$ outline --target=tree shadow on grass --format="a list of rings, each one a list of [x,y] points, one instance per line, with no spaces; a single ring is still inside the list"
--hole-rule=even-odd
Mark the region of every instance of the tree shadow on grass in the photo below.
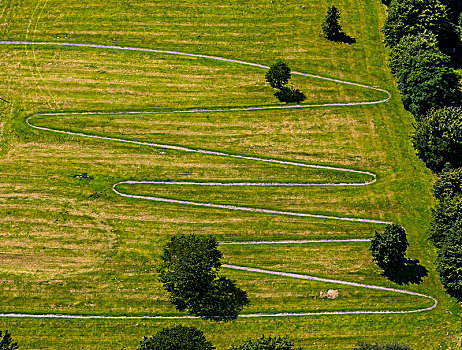
[[[356,39],[343,32],[340,32],[334,39],[334,41],[339,42],[346,43],[350,45],[356,43]]]
[[[390,271],[384,272],[384,276],[385,276],[391,281],[396,283],[400,285],[412,283],[413,284],[419,284],[423,281],[421,280],[428,275],[428,271],[423,265],[419,264],[420,261],[416,259],[413,260],[409,259],[404,263],[404,266],[394,271]]]

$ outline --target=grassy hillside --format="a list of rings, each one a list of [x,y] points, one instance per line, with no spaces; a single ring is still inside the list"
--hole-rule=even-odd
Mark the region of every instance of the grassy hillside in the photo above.
[[[328,316],[239,319],[232,323],[215,323],[198,320],[75,320],[0,318],[0,329],[9,329],[24,349],[135,349],[141,337],[176,323],[198,326],[220,350],[249,336],[288,334],[307,349],[352,349],[358,340],[407,342],[415,349],[453,349],[460,340],[460,307],[443,292],[433,266],[435,255],[425,233],[429,218],[431,176],[414,154],[408,136],[412,129],[412,117],[404,112],[387,65],[380,31],[386,11],[380,1],[339,0],[344,30],[358,41],[352,45],[324,41],[319,25],[327,5],[320,0],[304,4],[294,1],[172,1],[165,3],[146,1],[106,1],[6,0],[0,3],[0,40],[45,41],[130,46],[214,55],[268,65],[282,57],[295,70],[377,86],[392,91],[391,101],[380,105],[217,113],[38,116],[31,119],[35,125],[92,134],[357,169],[377,173],[378,183],[362,187],[266,188],[244,187],[226,189],[143,185],[122,187],[125,192],[163,196],[171,198],[391,221],[405,225],[410,243],[408,255],[429,270],[421,284],[398,285],[385,279],[372,261],[366,243],[259,246],[221,246],[227,263],[403,288],[434,296],[440,303],[434,311],[414,314]],[[264,83],[264,70],[230,63],[160,54],[85,48],[0,45],[0,96],[13,103],[1,103],[0,144],[0,276],[1,312],[48,313],[110,315],[182,315],[170,305],[154,271],[164,243],[175,233],[213,234],[220,241],[231,241],[370,237],[381,225],[209,209],[123,198],[111,191],[113,183],[125,180],[184,181],[228,181],[361,182],[368,179],[364,175],[272,165],[262,163],[41,132],[28,127],[25,119],[37,113],[68,111],[148,111],[274,105],[273,90]],[[237,280],[240,287],[248,291],[251,302],[245,313],[353,310],[407,310],[430,305],[423,298],[223,269],[225,274]],[[383,99],[382,93],[310,78],[294,77],[292,82],[306,94],[308,104]],[[321,300],[318,292],[338,288],[341,297],[334,300]],[[91,180],[74,177],[84,172],[92,176]]]

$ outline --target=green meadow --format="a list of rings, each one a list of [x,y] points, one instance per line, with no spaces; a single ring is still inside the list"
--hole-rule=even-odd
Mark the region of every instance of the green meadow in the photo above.
[[[434,178],[415,155],[408,136],[413,132],[412,116],[403,110],[398,91],[387,66],[388,53],[380,30],[387,12],[381,1],[337,0],[344,31],[358,41],[352,45],[326,41],[319,28],[328,4],[320,0],[305,2],[286,0],[173,1],[1,0],[0,5],[0,41],[63,42],[138,47],[217,56],[267,65],[284,58],[292,70],[384,88],[393,95],[389,102],[375,105],[225,112],[172,113],[176,110],[231,108],[281,105],[264,79],[265,69],[220,61],[160,53],[39,45],[0,45],[0,96],[11,103],[0,101],[0,313],[130,316],[149,315],[182,316],[169,302],[155,272],[164,244],[175,234],[212,234],[219,242],[368,238],[385,225],[196,207],[120,197],[111,190],[115,183],[127,180],[217,182],[362,183],[372,180],[369,175],[322,169],[312,169],[100,140],[36,130],[26,124],[28,117],[37,126],[81,133],[236,154],[368,171],[377,174],[377,182],[369,186],[339,187],[208,187],[137,184],[122,184],[117,189],[126,193],[182,200],[396,222],[406,227],[409,241],[408,258],[415,259],[429,271],[420,283],[397,284],[386,279],[372,261],[367,242],[314,244],[222,245],[223,263],[410,290],[437,298],[437,309],[421,313],[335,315],[241,318],[224,324],[196,319],[161,320],[14,318],[0,318],[0,330],[9,330],[23,349],[135,349],[142,337],[174,324],[196,325],[219,350],[224,350],[248,337],[287,334],[306,349],[353,349],[357,341],[409,343],[414,350],[459,349],[461,338],[460,305],[445,294],[434,268],[435,252],[426,235],[432,203],[431,186]],[[432,301],[415,296],[222,268],[222,272],[247,291],[251,302],[243,314],[381,310],[411,310],[430,306]],[[354,86],[294,75],[291,82],[307,95],[306,104],[343,103],[386,99],[383,93]],[[338,299],[320,299],[320,292],[338,288]],[[48,113],[100,111],[97,115],[43,115]],[[88,179],[75,176],[88,173]]]

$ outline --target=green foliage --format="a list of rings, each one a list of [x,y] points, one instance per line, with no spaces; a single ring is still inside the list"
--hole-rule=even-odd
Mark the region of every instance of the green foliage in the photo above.
[[[436,266],[442,283],[449,295],[461,301],[462,301],[462,226],[459,226],[459,230],[458,234],[455,234],[447,239],[438,251],[438,256]]]
[[[330,6],[327,11],[327,13],[324,21],[322,24],[322,29],[324,34],[327,39],[331,40],[335,40],[340,35],[342,30],[341,26],[339,22],[340,18],[340,13],[338,9],[334,6]]]
[[[274,94],[279,100],[279,101],[288,103],[293,102],[294,102],[298,103],[303,101],[307,98],[306,97],[300,90],[295,88],[284,86]]]
[[[364,342],[360,342],[355,349],[356,350],[413,350],[407,345],[395,342],[393,343],[382,343],[372,344]]]
[[[397,78],[403,74],[403,72],[408,72],[412,70],[416,61],[416,57],[426,53],[439,53],[443,55],[438,47],[437,37],[431,31],[426,31],[413,35],[407,35],[403,37],[395,47],[391,50],[389,66],[392,72]]]
[[[462,168],[458,168],[456,169],[451,169],[447,171],[443,171],[435,183],[433,187],[433,193],[435,197],[438,201],[442,201],[446,199],[449,199],[457,195],[462,195]]]
[[[416,35],[424,32],[428,30],[436,35],[440,44],[444,46],[451,46],[454,35],[454,28],[449,20],[446,7],[438,0],[392,0],[388,9],[388,15],[383,30],[385,37],[385,42],[387,46],[392,47],[396,46],[403,37],[407,35]]]
[[[392,72],[396,77],[399,89],[403,96],[403,101],[404,107],[408,110],[418,119],[432,108],[439,108],[450,106],[460,105],[462,98],[462,94],[460,90],[460,77],[451,66],[451,58],[443,53],[438,49],[436,36],[427,30],[426,32],[416,35],[407,35],[393,48],[389,65]]]
[[[178,325],[173,327],[163,329],[151,337],[144,337],[138,349],[139,350],[211,350],[215,349],[211,342],[207,341],[202,331],[192,327]]]
[[[412,138],[413,145],[416,150],[419,157],[425,162],[426,166],[434,172],[440,172],[444,169],[455,168],[462,166],[462,108],[448,107],[436,110],[432,110],[428,113],[417,123],[415,133]]]
[[[456,196],[447,198],[444,200],[437,203],[436,207],[433,211],[431,225],[429,234],[431,240],[435,246],[440,247],[449,239],[452,237],[460,237],[462,233],[462,195],[456,195]]]
[[[233,346],[228,350],[294,350],[294,344],[286,337],[269,337],[261,336],[263,337],[254,340],[250,339],[245,340],[241,345]],[[298,350],[302,350],[299,346]]]
[[[446,6],[448,11],[448,16],[452,23],[457,24],[457,21],[462,11],[462,1],[458,0],[440,0],[440,2]]]
[[[281,60],[279,60],[274,64],[273,64],[267,72],[265,76],[266,80],[272,88],[280,89],[286,85],[291,77],[291,71],[287,64]]]
[[[393,272],[402,267],[403,267],[406,261],[405,257],[405,253],[408,246],[408,243],[405,229],[401,226],[397,224],[389,224],[383,233],[376,231],[374,237],[371,241],[370,249],[372,253],[373,260],[377,263],[377,265],[383,269],[385,273]]]
[[[5,333],[2,338],[2,333],[0,330],[0,339],[1,337],[0,346],[0,350],[14,350],[19,349],[18,343],[13,341],[11,337],[11,334],[7,331],[5,331]]]
[[[179,235],[174,237],[167,243],[161,258],[162,262],[158,268],[160,279],[169,294],[170,300],[179,310],[187,310],[191,313],[204,318],[219,320],[228,320],[236,318],[243,307],[249,303],[246,293],[237,287],[234,282],[224,277],[218,277],[218,271],[221,265],[220,260],[222,254],[217,248],[218,244],[213,236]]]

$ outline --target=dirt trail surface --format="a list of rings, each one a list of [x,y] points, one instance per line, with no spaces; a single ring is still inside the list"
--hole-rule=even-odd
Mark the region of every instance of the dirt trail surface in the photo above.
[[[245,182],[224,183],[216,182],[170,182],[148,181],[122,181],[113,185],[113,191],[120,196],[158,202],[164,202],[176,204],[269,214],[303,217],[310,217],[333,220],[387,224],[391,222],[366,218],[343,217],[259,208],[196,202],[130,194],[119,191],[117,187],[122,184],[146,184],[180,186],[184,185],[205,186],[351,186],[363,186],[375,183],[377,179],[376,175],[368,171],[363,171],[338,167],[317,165],[267,158],[239,155],[202,149],[197,149],[172,145],[130,140],[55,129],[34,125],[32,119],[37,116],[94,115],[135,114],[197,113],[202,112],[228,112],[279,109],[287,109],[341,106],[368,105],[384,103],[388,101],[391,96],[389,92],[381,88],[299,72],[292,72],[292,74],[330,81],[336,83],[352,85],[385,93],[387,97],[382,100],[345,103],[310,104],[290,105],[281,105],[258,107],[184,110],[164,111],[65,112],[55,113],[43,113],[30,116],[26,121],[30,127],[42,131],[80,137],[132,144],[179,151],[197,153],[222,157],[244,159],[250,161],[262,162],[299,167],[321,169],[362,174],[368,176],[371,180],[360,183],[295,183],[261,182],[257,183]],[[311,312],[267,314],[243,314],[238,317],[274,317],[330,315],[375,314],[397,314],[421,312],[434,309],[437,305],[437,300],[431,296],[415,292],[405,290],[318,277],[300,274],[282,272],[232,265],[223,265],[224,268],[264,274],[275,275],[304,280],[309,280],[398,293],[421,297],[432,301],[432,306],[410,310],[379,310],[345,311]],[[62,46],[111,50],[122,50],[150,52],[203,58],[268,69],[269,67],[264,65],[221,57],[172,51],[128,47],[85,44],[42,42],[0,41],[0,45],[21,45]],[[63,314],[39,314],[9,313],[0,315],[0,317],[33,318],[105,319],[178,319],[197,318],[192,316],[164,316],[160,315],[130,316],[83,315]],[[275,241],[226,242],[220,243],[225,245],[276,244],[289,244],[366,242],[370,239],[344,239],[340,240],[297,240]]]

